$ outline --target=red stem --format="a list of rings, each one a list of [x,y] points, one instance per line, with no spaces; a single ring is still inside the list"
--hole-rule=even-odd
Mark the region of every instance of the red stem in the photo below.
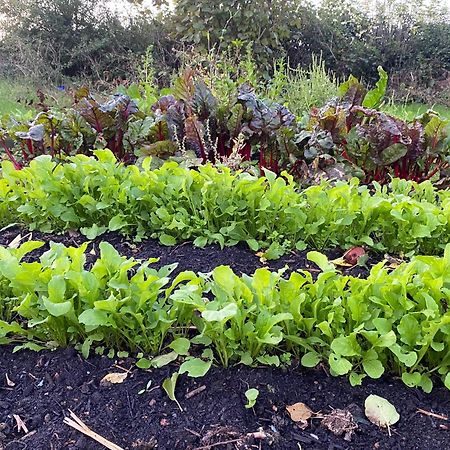
[[[14,166],[14,167],[16,170],[20,170],[22,169],[22,165],[19,163],[11,152],[6,145],[6,144],[2,139],[1,141],[2,147],[3,147],[8,157]]]

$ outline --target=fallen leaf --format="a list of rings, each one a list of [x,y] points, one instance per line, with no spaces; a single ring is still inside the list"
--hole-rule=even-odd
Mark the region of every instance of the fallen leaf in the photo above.
[[[102,386],[108,386],[112,384],[120,384],[124,382],[128,375],[128,373],[110,373],[101,379],[100,384]]]
[[[365,401],[365,413],[367,417],[371,422],[380,427],[385,427],[389,428],[393,424],[397,423],[400,417],[394,405],[384,398],[376,395],[369,395]]]
[[[336,265],[336,266],[347,267],[353,267],[353,265],[345,261],[344,258],[341,257],[330,261],[332,263]]]
[[[15,383],[13,381],[9,379],[7,372],[5,375],[6,380],[6,384],[10,387],[14,387],[15,385]]]
[[[339,436],[345,433],[344,440],[351,441],[352,436],[354,432],[358,427],[354,420],[353,414],[349,410],[345,409],[335,409],[328,415],[322,420],[321,424],[330,431],[334,434]]]
[[[353,247],[345,252],[343,256],[344,261],[353,266],[357,264],[359,259],[364,256],[365,256],[366,253],[363,247]]]
[[[299,427],[303,429],[307,427],[308,423],[307,421],[312,417],[313,413],[311,409],[308,406],[301,402],[299,402],[292,405],[286,407],[286,409],[290,415],[291,419],[295,422],[299,423]]]
[[[396,258],[391,256],[385,253],[384,258],[388,264],[386,265],[390,268],[394,269],[400,266],[404,261],[404,260],[400,258]]]
[[[262,264],[265,264],[267,262],[267,258],[264,256],[266,255],[265,252],[258,252],[254,254],[259,258],[259,259]]]
[[[19,433],[21,430],[26,434],[30,433],[26,425],[19,415],[13,414],[13,416],[16,422],[16,425]]]

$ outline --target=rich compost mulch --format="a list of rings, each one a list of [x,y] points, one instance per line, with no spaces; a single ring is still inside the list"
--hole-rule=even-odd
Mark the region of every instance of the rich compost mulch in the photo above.
[[[219,265],[229,265],[238,274],[252,274],[257,268],[266,267],[274,271],[288,266],[288,272],[303,269],[318,273],[317,266],[306,258],[308,251],[293,251],[276,260],[263,261],[243,243],[234,246],[221,248],[217,245],[209,245],[204,248],[195,247],[189,242],[169,247],[160,244],[158,240],[148,239],[138,243],[127,240],[117,232],[109,232],[93,240],[87,252],[88,262],[92,262],[99,253],[98,244],[103,241],[110,242],[122,255],[144,260],[150,258],[160,258],[160,260],[151,266],[157,268],[168,264],[179,263],[174,274],[187,270],[206,273],[211,271]],[[63,234],[48,234],[35,231],[31,232],[17,226],[13,226],[0,231],[0,245],[7,246],[20,234],[23,242],[27,240],[40,240],[46,242],[45,246],[31,253],[25,260],[33,260],[49,249],[49,242],[51,241],[77,247],[88,239],[76,231]],[[367,276],[370,267],[382,260],[384,255],[368,252],[369,258],[364,266],[344,267],[339,268],[344,274],[359,277]],[[331,260],[341,257],[344,252],[339,249],[324,252]]]
[[[329,377],[324,368],[305,370],[298,367],[287,369],[235,367],[227,370],[214,368],[204,378],[190,379],[183,375],[179,377],[176,394],[184,410],[180,411],[175,403],[170,401],[161,387],[163,380],[176,370],[175,366],[147,371],[136,369],[132,359],[114,360],[98,356],[85,360],[73,349],[36,353],[25,351],[13,354],[11,347],[0,347],[0,450],[51,449],[99,449],[103,447],[63,423],[63,419],[72,411],[93,430],[125,449],[147,450],[155,448],[162,449],[311,449],[337,450],[350,449],[402,449],[439,450],[450,449],[450,422],[417,412],[418,408],[441,415],[450,416],[450,392],[439,384],[429,396],[416,389],[409,389],[399,380],[386,377],[379,380],[368,380],[360,387],[351,387],[346,379]],[[177,271],[188,270],[207,272],[222,264],[230,265],[237,273],[253,273],[258,267],[269,267],[272,271],[289,265],[289,270],[306,269],[317,273],[315,265],[307,261],[306,252],[293,252],[275,261],[264,262],[244,245],[221,249],[215,245],[200,249],[187,243],[167,248],[152,239],[139,243],[128,242],[116,233],[109,233],[95,240],[88,252],[89,265],[95,258],[100,240],[109,241],[121,254],[141,259],[160,257],[156,266],[179,262]],[[356,419],[358,428],[349,442],[322,427],[320,418],[311,419],[304,430],[293,422],[286,411],[286,406],[302,401],[315,412],[325,415],[336,409],[349,408]],[[364,401],[369,394],[376,394],[392,401],[402,418],[391,430],[391,435],[367,421],[364,415]],[[25,239],[43,240],[48,244],[33,253],[27,259],[36,259],[49,248],[48,241],[62,242],[66,245],[78,246],[86,239],[79,234],[50,235],[34,232],[30,236],[27,231],[18,227],[12,227],[0,232],[0,245],[9,245],[19,234]],[[104,387],[99,381],[108,373],[121,371],[131,369],[124,383]],[[343,268],[343,273],[365,277],[370,267],[381,259],[381,255],[371,255],[366,267]],[[259,389],[260,394],[254,409],[245,409],[245,391],[250,387]],[[28,431],[18,430],[17,417],[24,421]],[[342,256],[342,251],[325,252],[332,259]]]
[[[0,449],[5,450],[44,449],[90,450],[104,448],[62,422],[64,417],[72,411],[93,430],[125,449],[146,450],[156,448],[163,450],[182,449],[319,449],[323,450],[364,449],[444,450],[450,448],[450,422],[417,412],[417,408],[442,415],[450,416],[450,392],[441,386],[437,386],[430,395],[408,388],[399,380],[388,378],[364,381],[363,386],[352,388],[346,379],[329,377],[323,369],[306,370],[294,368],[288,370],[268,368],[254,369],[239,367],[226,370],[213,368],[204,378],[190,379],[183,375],[178,380],[176,395],[184,411],[180,411],[175,403],[170,401],[161,387],[162,381],[174,371],[176,367],[168,367],[146,371],[135,369],[131,359],[113,360],[103,357],[95,357],[85,360],[72,349],[35,353],[25,351],[13,354],[10,347],[0,347]],[[358,428],[349,442],[327,430],[320,423],[320,419],[311,419],[307,428],[303,430],[291,420],[285,408],[297,402],[303,402],[316,412],[326,414],[337,408],[350,408],[357,419]],[[391,434],[367,421],[364,415],[364,401],[369,394],[377,394],[387,399],[395,405],[401,417],[399,422],[391,428]],[[131,370],[123,384],[103,386],[99,382],[107,373],[124,371],[118,367]],[[261,391],[254,409],[246,409],[244,393],[250,386]],[[28,434],[17,430],[14,414],[21,418],[28,429]],[[264,438],[259,440],[249,433],[259,432]],[[139,394],[148,384],[151,379],[151,384],[146,392]]]

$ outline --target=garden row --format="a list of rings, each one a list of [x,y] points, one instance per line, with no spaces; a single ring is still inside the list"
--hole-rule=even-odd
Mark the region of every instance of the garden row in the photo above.
[[[43,242],[29,241],[17,249],[0,247],[0,343],[19,343],[21,347],[36,349],[61,346],[77,346],[86,357],[92,349],[101,354],[110,350],[150,354],[154,359],[140,358],[138,367],[160,367],[178,359],[182,362],[178,372],[195,377],[204,375],[214,362],[227,367],[234,364],[286,364],[293,358],[299,358],[303,366],[310,367],[326,362],[334,376],[348,374],[353,385],[360,384],[364,377],[379,378],[386,370],[399,375],[408,386],[419,386],[429,393],[433,385],[431,377],[440,375],[450,390],[450,312],[448,308],[450,289],[450,245],[446,246],[444,257],[416,256],[391,272],[380,263],[373,267],[366,280],[339,274],[325,256],[317,252],[310,252],[307,257],[322,269],[315,281],[308,271],[294,272],[283,278],[283,270],[275,272],[260,268],[252,275],[237,276],[227,266],[219,266],[207,275],[183,271],[175,277],[170,277],[175,265],[151,269],[152,259],[144,262],[122,256],[108,243],[100,243],[100,253],[92,266],[86,267],[87,243],[77,248],[52,243],[50,249],[37,261],[24,263],[23,258],[32,251],[42,246]]]
[[[292,249],[321,249],[362,245],[375,250],[406,254],[418,253],[441,256],[450,232],[450,192],[436,190],[430,182],[418,183],[396,179],[384,188],[375,183],[372,188],[359,184],[357,179],[332,185],[326,182],[300,191],[290,175],[278,177],[268,171],[263,178],[206,165],[196,170],[185,169],[172,161],[155,170],[150,169],[151,159],[144,160],[143,167],[118,164],[111,151],[95,151],[96,159],[79,154],[62,165],[43,155],[32,161],[29,167],[16,171],[10,162],[3,162],[0,183],[0,225],[19,223],[44,232],[80,229],[90,240],[108,230],[116,231],[139,240],[145,236],[159,239],[165,246],[192,239],[197,246],[215,243],[230,245],[245,241],[253,251],[263,249],[266,259],[275,259]]]
[[[449,121],[430,111],[408,122],[388,115],[380,111],[387,84],[387,74],[379,67],[380,79],[373,90],[368,90],[352,76],[337,89],[337,97],[317,105],[300,118],[285,107],[275,82],[270,89],[259,92],[248,79],[207,80],[191,69],[184,70],[170,88],[159,91],[152,86],[133,85],[103,102],[97,101],[85,87],[75,93],[73,107],[63,109],[41,104],[42,111],[35,117],[18,118],[8,115],[0,119],[0,151],[20,170],[38,155],[47,154],[58,160],[78,154],[92,155],[94,150],[108,148],[121,162],[134,163],[149,155],[154,157],[153,164],[157,166],[167,159],[176,159],[191,167],[208,163],[227,165],[234,169],[245,169],[259,174],[268,169],[278,175],[285,170],[304,185],[317,184],[322,178],[347,179],[356,176],[366,183],[374,181],[387,185],[392,177],[418,181],[446,179],[450,160]]]

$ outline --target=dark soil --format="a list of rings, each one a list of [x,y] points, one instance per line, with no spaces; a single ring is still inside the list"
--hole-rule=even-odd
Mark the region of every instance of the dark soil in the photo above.
[[[137,370],[132,359],[114,361],[105,357],[95,357],[85,360],[73,350],[35,353],[26,351],[13,354],[11,347],[0,347],[0,450],[50,449],[87,450],[105,448],[63,423],[63,419],[72,411],[93,430],[125,449],[147,450],[152,448],[189,450],[200,449],[322,449],[326,450],[353,449],[376,449],[441,450],[450,449],[450,425],[448,421],[416,412],[418,408],[450,417],[450,392],[438,385],[430,395],[406,387],[401,381],[390,378],[365,381],[362,387],[351,387],[346,379],[329,377],[324,369],[251,369],[243,367],[228,369],[212,369],[204,378],[190,379],[183,375],[178,379],[176,395],[184,411],[180,411],[161,388],[162,381],[177,369],[170,367],[149,371]],[[243,245],[221,249],[217,245],[201,249],[188,244],[165,248],[153,239],[138,243],[128,242],[116,233],[110,233],[95,240],[88,250],[89,264],[95,259],[100,241],[105,240],[114,245],[121,254],[141,259],[160,257],[158,266],[178,262],[178,271],[187,270],[206,272],[221,264],[228,264],[238,273],[251,273],[260,267],[269,267],[272,271],[289,265],[289,270],[307,269],[317,274],[316,266],[306,260],[306,252],[294,252],[275,261],[262,262],[257,256]],[[350,408],[358,427],[349,442],[321,426],[321,418],[310,419],[305,430],[294,423],[286,412],[286,406],[302,401],[321,416],[327,415],[335,409]],[[364,415],[364,401],[369,394],[377,394],[393,402],[401,417],[399,423],[392,427],[391,433],[368,422]],[[0,245],[9,245],[19,233],[24,240],[44,240],[47,244],[28,258],[35,259],[48,249],[50,240],[78,247],[86,239],[79,234],[49,235],[13,227],[0,232]],[[108,373],[129,370],[128,377],[122,384],[102,386],[99,381]],[[371,255],[366,267],[355,267],[343,272],[357,276],[366,276],[369,267],[380,260],[380,255]],[[256,388],[261,392],[253,409],[246,409],[244,392],[250,387]],[[23,420],[29,432],[17,429],[17,417]],[[342,256],[342,251],[325,252],[332,259]],[[203,386],[204,390],[187,399],[186,394]]]
[[[111,232],[103,235],[94,240],[88,249],[87,255],[91,262],[96,258],[92,254],[99,255],[98,244],[102,241],[106,241],[112,244],[122,255],[144,260],[150,258],[161,258],[153,267],[159,267],[177,262],[178,264],[175,274],[181,271],[189,270],[206,273],[211,271],[219,265],[229,265],[238,274],[246,273],[251,275],[257,268],[266,267],[272,270],[277,270],[287,266],[289,271],[304,269],[317,273],[317,266],[306,259],[307,251],[293,251],[276,260],[263,261],[244,244],[240,244],[222,249],[217,245],[209,245],[204,248],[195,247],[189,242],[170,247],[161,245],[158,240],[149,239],[139,243],[128,241],[118,233]],[[33,260],[39,257],[44,251],[48,250],[50,241],[62,243],[68,246],[78,246],[87,240],[84,236],[77,232],[62,234],[46,234],[34,231],[30,232],[15,226],[0,231],[0,245],[7,246],[20,234],[23,242],[30,239],[45,241],[47,245],[31,253],[28,259]],[[382,260],[382,255],[374,253],[369,253],[369,258],[365,266],[341,267],[342,273],[359,277],[366,277],[370,267]],[[339,249],[324,252],[331,260],[341,257],[344,252]]]
[[[113,361],[105,357],[96,357],[85,360],[73,350],[33,353],[28,351],[12,354],[11,348],[0,346],[0,450],[47,449],[87,450],[104,448],[62,422],[72,410],[91,429],[125,449],[246,449],[322,449],[327,450],[350,449],[373,449],[444,450],[450,448],[450,422],[419,413],[417,408],[450,417],[450,392],[443,387],[436,387],[430,395],[406,387],[401,381],[388,378],[366,381],[363,386],[351,388],[346,379],[329,377],[324,370],[235,368],[226,370],[213,369],[204,378],[190,379],[183,375],[178,380],[176,395],[183,409],[182,413],[159,386],[176,368],[170,367],[149,371],[136,370],[131,359]],[[358,427],[350,442],[324,428],[320,418],[310,419],[307,427],[303,430],[291,420],[285,407],[301,401],[323,416],[336,408],[351,408]],[[387,399],[395,405],[402,419],[391,428],[391,434],[367,421],[364,415],[364,401],[369,394],[377,394]],[[132,368],[123,384],[103,386],[99,382],[107,373],[120,372]],[[261,391],[254,409],[246,409],[244,393],[250,386]],[[20,416],[29,432],[17,431],[16,420],[13,415]],[[185,395],[202,386],[204,390],[189,398]],[[256,439],[250,434],[261,430],[263,439]],[[138,394],[151,381],[147,392]],[[229,444],[210,445],[232,440]]]

